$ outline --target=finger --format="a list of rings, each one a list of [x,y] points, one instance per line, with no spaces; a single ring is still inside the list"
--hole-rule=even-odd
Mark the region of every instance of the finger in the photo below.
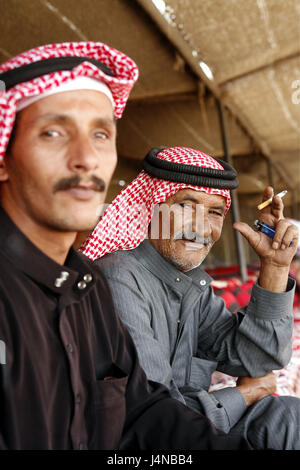
[[[288,229],[291,225],[287,220],[283,219],[279,220],[277,224],[276,223],[274,238],[273,236],[272,248],[276,250],[281,248],[284,249],[290,245],[286,245],[283,240],[286,234]],[[290,237],[290,233],[288,233],[287,236],[287,240],[289,240],[289,244],[292,240]]]
[[[263,202],[272,197],[273,197],[274,191],[272,187],[271,186],[267,186],[264,191],[263,194],[262,198],[262,202]]]
[[[287,229],[282,239],[281,247],[279,247],[283,250],[287,248],[293,247],[297,247],[299,234],[297,227],[291,224]]]
[[[247,240],[254,249],[256,248],[260,241],[260,232],[254,231],[248,224],[241,222],[236,222],[233,224],[233,228],[241,233]]]
[[[283,199],[277,196],[274,196],[272,200],[271,206],[271,212],[278,220],[283,218],[283,213],[284,205],[282,200]]]
[[[258,207],[260,211],[261,214],[266,214],[270,213],[271,209],[270,208],[271,202],[267,203],[267,204],[264,208],[264,203],[273,197],[274,193],[273,189],[271,186],[267,186],[264,191],[263,194],[262,199],[262,203],[258,205]]]

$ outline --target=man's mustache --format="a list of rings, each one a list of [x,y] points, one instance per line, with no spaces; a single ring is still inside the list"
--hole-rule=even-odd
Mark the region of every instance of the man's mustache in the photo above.
[[[106,188],[106,184],[105,183],[102,179],[95,176],[92,176],[88,181],[83,179],[83,178],[78,175],[75,175],[75,176],[67,178],[63,178],[56,183],[53,189],[54,194],[58,191],[70,189],[81,185],[84,186],[88,183],[89,184],[88,188],[88,189],[92,189],[96,191],[103,192],[104,192]],[[90,183],[91,183],[93,184],[91,186]]]
[[[185,240],[194,241],[197,243],[202,244],[205,246],[211,245],[212,241],[211,237],[204,237],[201,235],[191,230],[186,230],[182,231],[183,230],[176,232],[173,237],[174,241],[183,239]]]

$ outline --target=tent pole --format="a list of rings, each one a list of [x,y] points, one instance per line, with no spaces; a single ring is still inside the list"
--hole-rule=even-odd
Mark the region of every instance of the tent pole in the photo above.
[[[221,131],[225,162],[226,160],[232,166],[232,159],[229,148],[228,141],[224,108],[221,102],[217,100],[218,111]],[[236,246],[238,257],[240,269],[240,273],[241,277],[243,283],[247,281],[248,277],[247,272],[247,267],[244,249],[243,243],[242,236],[237,230],[234,230]],[[237,195],[235,191],[231,191],[231,200],[232,198],[231,210],[233,222],[237,222],[240,220],[238,200]]]

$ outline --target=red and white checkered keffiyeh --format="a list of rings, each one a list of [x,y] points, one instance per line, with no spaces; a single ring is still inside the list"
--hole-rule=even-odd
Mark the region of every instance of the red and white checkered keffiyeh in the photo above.
[[[84,76],[96,79],[102,81],[110,88],[115,104],[115,117],[120,118],[122,114],[130,92],[134,84],[138,77],[138,69],[134,61],[124,54],[100,42],[71,42],[41,46],[30,50],[19,55],[7,61],[0,66],[0,73],[10,70],[45,59],[60,57],[74,56],[91,58],[101,62],[109,68],[113,73],[114,77],[110,76],[106,74],[96,66],[87,61],[82,63],[70,70],[62,70],[44,75],[40,77],[18,84],[6,91],[0,91],[0,163],[4,156],[14,123],[16,114],[17,103],[26,97],[30,97],[41,94],[52,89],[68,82],[80,76]]]
[[[156,178],[149,175],[143,170],[124,190],[120,192],[108,207],[97,226],[81,247],[81,251],[92,260],[99,258],[109,253],[119,250],[127,250],[135,248],[146,238],[148,227],[152,217],[155,205],[164,202],[179,190],[189,188],[198,191],[203,191],[209,194],[222,195],[226,200],[226,215],[231,203],[230,190],[211,188],[172,182]],[[183,147],[165,148],[158,153],[157,157],[171,162],[221,170],[224,168],[213,158],[200,151]]]

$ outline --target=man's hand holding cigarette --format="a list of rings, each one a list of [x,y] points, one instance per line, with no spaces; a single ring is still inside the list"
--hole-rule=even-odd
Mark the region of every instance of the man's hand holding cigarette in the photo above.
[[[232,226],[238,231],[247,239],[249,243],[260,258],[261,264],[259,283],[261,287],[276,292],[285,292],[291,263],[297,249],[299,233],[297,227],[292,224],[283,218],[283,211],[284,205],[281,197],[277,196],[272,197],[274,193],[272,187],[268,186],[263,193],[262,203],[271,198],[273,199],[268,205],[260,210],[259,216],[259,220],[275,228],[275,234],[273,240],[259,231],[253,230],[248,224],[241,222],[237,222]]]

